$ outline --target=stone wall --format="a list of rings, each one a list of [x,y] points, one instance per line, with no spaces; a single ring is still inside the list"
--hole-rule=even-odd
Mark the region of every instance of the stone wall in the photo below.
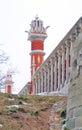
[[[69,128],[71,130],[82,130],[82,32],[78,37],[76,41],[73,43],[72,54],[72,66],[70,70],[70,84],[68,92],[68,96],[67,111],[67,121],[66,125],[68,129]]]

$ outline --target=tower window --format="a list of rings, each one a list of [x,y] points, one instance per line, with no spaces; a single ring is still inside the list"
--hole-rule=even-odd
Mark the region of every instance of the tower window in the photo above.
[[[34,24],[36,27],[36,21],[34,19]]]
[[[39,21],[37,21],[38,26],[39,28]]]

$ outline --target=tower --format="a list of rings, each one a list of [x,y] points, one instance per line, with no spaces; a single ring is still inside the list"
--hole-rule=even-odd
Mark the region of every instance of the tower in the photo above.
[[[13,83],[12,79],[12,75],[11,72],[8,71],[6,76],[5,87],[5,92],[9,94],[12,94],[12,89],[14,81]]]
[[[25,31],[28,32],[28,40],[31,41],[31,54],[30,52],[31,58],[31,80],[32,78],[32,77],[37,69],[38,69],[43,62],[44,56],[45,55],[44,50],[44,41],[47,37],[47,35],[46,31],[49,26],[48,26],[45,28],[44,29],[43,23],[44,22],[40,20],[38,16],[36,16],[34,21],[33,19],[30,25],[31,27],[29,31]],[[30,93],[34,93],[33,82],[30,83],[32,83],[31,86]]]

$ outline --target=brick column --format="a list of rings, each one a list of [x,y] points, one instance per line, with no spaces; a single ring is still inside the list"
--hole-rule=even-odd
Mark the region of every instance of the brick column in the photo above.
[[[48,86],[47,91],[48,93],[50,89],[48,88],[50,88],[49,84],[49,80],[50,76],[49,75],[50,73],[49,66],[48,64]]]
[[[39,83],[38,84],[38,93],[40,93],[40,77],[38,80]]]
[[[55,56],[55,69],[54,67],[55,71],[55,80],[54,89],[56,92],[57,86],[57,56]]]
[[[60,83],[61,85],[60,81],[60,77],[61,65],[61,53],[59,49],[58,54],[58,90],[60,90]]]
[[[37,88],[38,90],[37,85],[37,81],[35,81],[35,93],[36,95],[38,93]]]
[[[64,85],[64,67],[65,55],[65,45],[63,45],[62,48],[62,88]]]
[[[53,90],[53,74],[54,70],[53,65],[53,58],[51,58],[51,65],[50,63],[51,67],[51,93]]]
[[[47,82],[46,84],[47,76],[47,67],[45,65],[44,74],[44,92],[47,92]]]
[[[41,94],[43,91],[43,75],[41,73]]]
[[[66,41],[66,82],[68,82],[69,72],[69,52],[70,54],[69,47],[69,43],[70,42]]]

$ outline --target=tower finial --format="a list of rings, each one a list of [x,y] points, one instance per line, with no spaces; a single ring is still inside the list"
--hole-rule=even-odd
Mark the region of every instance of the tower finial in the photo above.
[[[35,18],[36,20],[39,19],[38,15],[37,13]]]

